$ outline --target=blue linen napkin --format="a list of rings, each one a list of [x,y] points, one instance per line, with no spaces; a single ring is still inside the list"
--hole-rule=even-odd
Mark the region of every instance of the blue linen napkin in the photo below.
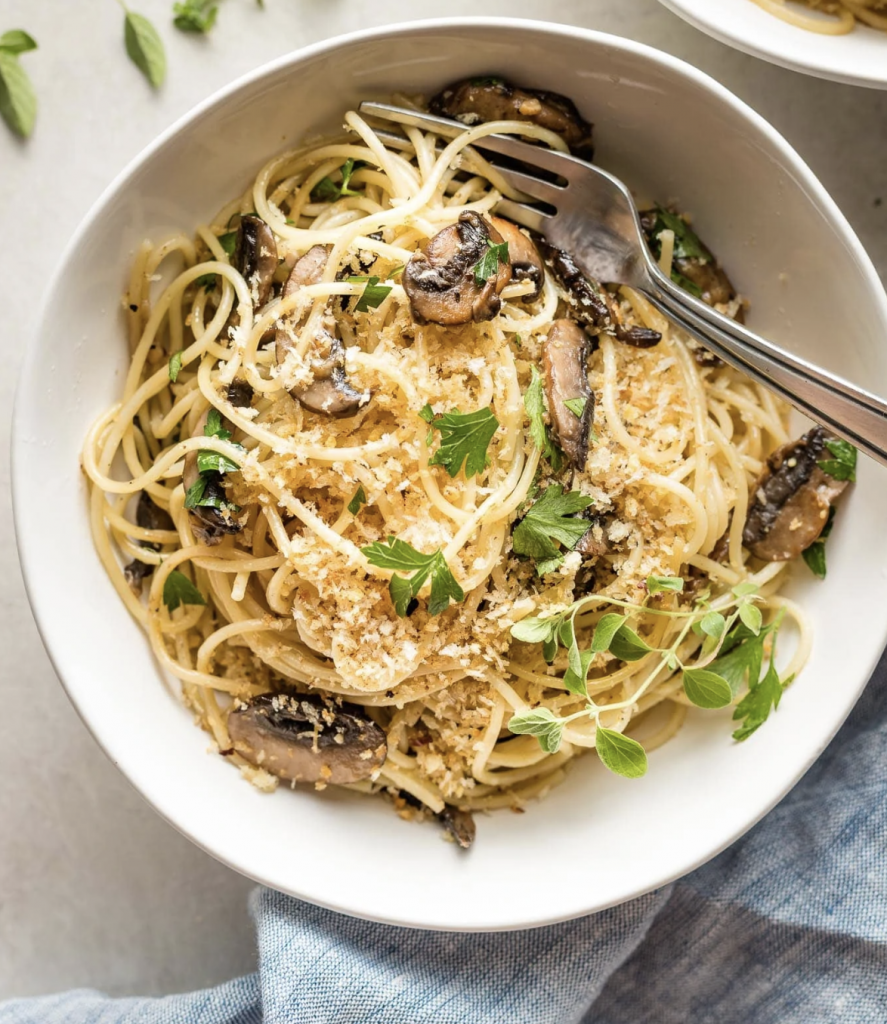
[[[259,971],[210,990],[169,997],[112,999],[88,990],[0,1004],[0,1024],[492,1024],[886,1024],[887,1015],[887,663],[884,659],[857,708],[834,742],[793,792],[744,838],[705,867],[675,884],[619,907],[564,924],[529,931],[494,934],[429,933],[374,924],[338,915],[264,889],[251,899],[259,946]]]

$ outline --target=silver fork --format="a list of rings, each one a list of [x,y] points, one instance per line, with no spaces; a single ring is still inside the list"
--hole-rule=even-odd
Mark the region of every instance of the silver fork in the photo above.
[[[526,203],[503,198],[497,205],[496,212],[544,236],[553,246],[568,251],[582,271],[596,281],[630,286],[640,292],[671,321],[704,344],[714,354],[782,396],[795,407],[883,464],[887,464],[887,401],[771,343],[707,305],[671,281],[654,261],[644,240],[636,206],[626,186],[612,175],[575,157],[502,135],[489,135],[471,143],[477,149],[502,155],[565,180],[564,186],[519,170],[495,164],[497,172],[519,192],[554,209],[552,214]],[[457,121],[382,103],[364,102],[360,107],[362,114],[454,138],[467,129]]]

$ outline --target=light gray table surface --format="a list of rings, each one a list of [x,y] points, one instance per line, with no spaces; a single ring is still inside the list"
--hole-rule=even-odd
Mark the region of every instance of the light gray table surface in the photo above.
[[[222,0],[218,23],[209,39],[184,36],[170,25],[171,0],[130,0],[162,29],[169,56],[169,76],[162,90],[153,94],[122,52],[122,12],[114,0],[0,0],[0,31],[23,27],[38,39],[40,50],[23,58],[40,98],[39,122],[32,140],[22,145],[0,124],[0,479],[0,693],[5,714],[0,745],[0,998],[88,985],[114,993],[150,994],[201,988],[252,969],[255,944],[245,902],[252,885],[197,849],[154,814],[102,754],[72,709],[46,656],[24,595],[13,533],[9,491],[8,435],[17,367],[33,328],[45,283],[72,231],[107,184],[153,138],[201,99],[258,65],[295,48],[342,32],[417,17],[472,14],[548,18],[635,38],[673,53],[711,74],[762,113],[793,143],[834,196],[887,280],[887,94],[823,82],[771,66],[722,46],[687,26],[653,0],[562,0],[545,5],[527,0],[452,0],[448,3],[342,0],[266,0],[264,12],[251,0]]]

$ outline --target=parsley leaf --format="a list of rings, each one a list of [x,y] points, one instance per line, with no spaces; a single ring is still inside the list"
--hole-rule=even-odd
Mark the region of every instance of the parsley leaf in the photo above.
[[[334,202],[346,195],[357,195],[361,193],[349,188],[349,183],[354,172],[365,164],[361,161],[356,161],[349,157],[339,170],[342,178],[341,184],[337,185],[329,176],[322,178],[312,190],[310,198],[314,201]]]
[[[539,707],[519,712],[512,716],[508,723],[508,730],[519,735],[531,735],[537,738],[543,750],[547,753],[555,753],[560,747],[563,729],[563,722],[559,719],[546,707]]]
[[[359,513],[360,508],[367,502],[366,494],[362,485],[359,486],[355,494],[349,502],[347,506],[348,511],[355,516]]]
[[[233,257],[236,247],[237,231],[230,231],[218,236],[218,240],[221,246],[229,258]]]
[[[170,613],[183,604],[196,605],[206,605],[206,600],[197,588],[186,575],[177,570],[172,570],[166,579],[164,584],[162,598]]]
[[[413,573],[408,579],[392,575],[389,591],[397,614],[402,617],[406,616],[410,601],[416,597],[429,576],[431,580],[431,592],[428,607],[429,614],[436,615],[446,610],[450,601],[459,602],[464,600],[464,592],[453,576],[440,549],[429,555],[423,554],[407,543],[390,536],[386,542],[375,542],[361,549],[372,565],[405,573]]]
[[[487,280],[498,272],[499,264],[507,265],[509,261],[508,242],[495,244],[488,237],[487,242],[487,248],[483,255],[473,268],[475,283],[479,286],[483,285]]]
[[[803,559],[813,573],[820,579],[825,579],[827,568],[826,563],[825,542],[832,530],[837,507],[831,505],[826,524],[817,540],[810,545],[802,552]]]
[[[565,407],[569,409],[577,418],[581,418],[584,412],[588,400],[584,397],[578,397],[576,398],[566,399],[563,403]]]
[[[647,756],[641,744],[619,732],[597,725],[595,747],[602,763],[613,773],[628,778],[640,778],[647,772]]]
[[[682,592],[684,587],[684,581],[682,577],[674,576],[666,577],[650,576],[646,578],[646,584],[648,593],[652,595],[661,592]]]
[[[215,23],[218,11],[218,7],[214,0],[186,0],[173,4],[174,25],[182,31],[188,32],[205,33],[209,31]]]
[[[218,276],[214,273],[209,273],[199,277],[195,280],[195,284],[199,287],[203,287],[205,292],[209,293],[214,290]]]
[[[175,383],[182,366],[182,358],[183,354],[181,350],[174,353],[169,357],[168,366],[168,375],[171,382]]]
[[[572,514],[583,510],[592,504],[593,500],[577,491],[565,493],[560,485],[550,485],[534,503],[514,530],[512,537],[514,552],[533,558],[537,564],[537,573],[541,576],[556,569],[563,561],[563,555],[553,542],[556,541],[571,550],[590,528],[587,520],[572,518]]]
[[[837,439],[830,439],[825,442],[825,446],[833,458],[828,460],[818,461],[817,466],[824,472],[836,480],[843,481],[855,482],[856,478],[857,451],[854,446],[843,440]]]
[[[530,421],[530,433],[532,441],[548,461],[555,472],[559,471],[563,463],[563,456],[561,450],[553,440],[551,434],[544,421],[545,406],[544,408],[542,378],[536,367],[531,367],[531,381],[524,395],[524,406]]]
[[[657,236],[663,230],[672,230],[675,236],[674,245],[674,257],[679,258],[696,259],[703,263],[711,262],[712,256],[684,218],[657,205],[657,220],[652,232],[653,236]]]
[[[430,425],[429,436],[435,429],[440,431],[441,437],[440,445],[428,464],[443,466],[454,479],[464,467],[465,477],[469,478],[482,472],[489,463],[487,450],[491,440],[499,426],[499,422],[490,408],[481,409],[473,413],[462,414],[457,410],[438,416],[431,415],[429,420],[430,406],[426,406],[419,414]]]
[[[215,436],[222,440],[229,440],[232,436],[230,431],[222,427],[222,421],[220,411],[214,407],[209,410],[206,423],[204,427],[204,436],[210,437]]]
[[[392,286],[379,284],[380,279],[376,276],[367,277],[363,276],[350,276],[346,280],[351,283],[360,283],[366,281],[366,285],[355,307],[356,312],[366,312],[371,308],[377,308],[392,291]]]
[[[198,469],[201,474],[212,472],[222,473],[237,472],[240,468],[238,464],[234,462],[226,456],[211,450],[199,450],[197,460]]]

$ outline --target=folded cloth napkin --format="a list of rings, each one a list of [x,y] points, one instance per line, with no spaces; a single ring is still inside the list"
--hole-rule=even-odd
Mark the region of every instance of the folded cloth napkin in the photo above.
[[[887,696],[885,658],[846,726],[794,791],[751,832],[708,865],[675,884],[627,904],[579,920],[529,931],[494,934],[429,933],[374,924],[332,913],[267,890],[256,891],[252,903],[260,950],[258,972],[213,989],[171,997],[111,999],[87,990],[0,1004],[0,1024],[459,1024],[886,1024],[887,1014]]]

